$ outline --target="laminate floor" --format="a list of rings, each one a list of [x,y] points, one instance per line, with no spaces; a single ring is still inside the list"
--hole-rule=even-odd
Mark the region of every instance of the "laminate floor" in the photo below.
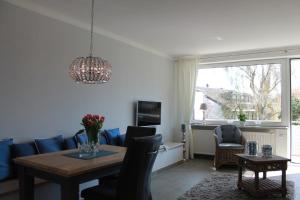
[[[213,162],[209,160],[201,159],[193,159],[195,160],[190,160],[179,165],[160,171],[156,173],[152,176],[152,190],[153,200],[175,200],[186,191],[210,175],[210,173],[214,172],[213,166]],[[35,196],[37,200],[53,200],[60,199],[60,187],[56,184],[51,183],[49,184],[43,185],[37,188]],[[295,199],[300,200],[300,165],[290,164],[288,168],[287,175],[288,180],[294,181],[295,185]],[[18,193],[13,193],[8,195],[0,197],[1,200],[18,200]],[[237,168],[233,167],[225,167],[220,170],[221,171],[229,172],[233,173],[237,173]],[[268,177],[273,176],[279,178],[282,172],[271,172],[273,173],[268,173]],[[89,183],[81,185],[81,189],[92,186],[97,183]]]
[[[211,172],[214,172],[213,166],[213,162],[209,160],[201,159],[193,159],[195,160],[190,160],[178,165],[158,172],[152,176],[152,192],[153,200],[174,200],[195,185],[205,178],[209,176]],[[300,199],[300,165],[290,164],[288,168],[287,175],[287,180],[292,180],[295,184],[295,199]],[[237,173],[237,168],[233,167],[224,167],[219,170],[221,171],[228,172]],[[267,177],[273,176],[279,178],[282,172],[269,172]]]

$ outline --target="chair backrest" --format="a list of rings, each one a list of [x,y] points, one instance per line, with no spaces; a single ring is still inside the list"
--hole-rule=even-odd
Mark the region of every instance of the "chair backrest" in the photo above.
[[[152,136],[155,135],[156,131],[156,128],[150,127],[144,127],[132,126],[128,126],[127,129],[125,139],[124,146],[127,147],[128,147],[129,144],[131,139],[133,138],[140,137]]]
[[[151,180],[151,174],[154,163],[161,143],[162,137],[159,133],[158,135],[144,137],[134,138],[130,141],[123,163],[122,167],[120,171],[119,180],[117,188],[117,200],[123,200],[127,199],[130,200],[147,200],[151,199],[151,192],[150,188]]]
[[[233,125],[220,125],[222,126],[218,126],[215,130],[215,134],[216,134],[218,138],[218,142],[221,143],[239,143],[239,145],[242,141],[242,134],[240,130],[237,126]]]

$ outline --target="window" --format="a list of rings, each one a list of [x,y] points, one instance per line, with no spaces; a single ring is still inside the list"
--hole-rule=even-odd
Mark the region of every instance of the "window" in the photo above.
[[[264,122],[282,122],[281,89],[282,76],[281,71],[282,65],[280,61],[262,61],[227,64],[229,63],[219,64],[202,65],[198,70],[196,86],[194,110],[194,120],[203,120],[203,113],[200,109],[201,103],[207,103],[207,109],[205,113],[205,118],[209,121],[220,121],[237,120],[237,114],[241,111],[246,114],[247,121]]]

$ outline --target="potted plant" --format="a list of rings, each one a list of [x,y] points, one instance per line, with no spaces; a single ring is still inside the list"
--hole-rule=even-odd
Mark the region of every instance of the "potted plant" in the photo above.
[[[239,112],[237,116],[240,122],[240,125],[243,126],[244,126],[247,119],[246,115],[241,108],[239,108]]]

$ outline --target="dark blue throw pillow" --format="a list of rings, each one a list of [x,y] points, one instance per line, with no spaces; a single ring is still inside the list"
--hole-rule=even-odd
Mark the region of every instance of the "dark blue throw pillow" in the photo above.
[[[126,134],[121,134],[123,135],[119,135],[118,140],[118,146],[125,146],[125,142]]]
[[[22,157],[27,156],[38,154],[38,152],[34,143],[35,142],[30,142],[32,143],[27,143],[13,144],[11,147],[12,158]],[[12,166],[13,170],[13,177],[16,177],[17,175],[17,167],[13,162]]]
[[[79,145],[86,144],[88,142],[88,138],[86,134],[87,133],[82,133],[78,134],[74,137],[76,137],[77,143],[81,144]],[[102,144],[107,144],[107,140],[103,132],[99,134],[99,143]]]
[[[10,149],[13,142],[13,139],[3,139],[5,140],[0,140],[0,181],[2,181],[10,177],[11,175],[11,156]]]
[[[45,153],[49,153],[63,150],[63,148],[64,140],[62,135],[58,135],[58,136],[52,138],[44,139],[35,139],[35,142],[38,152],[41,154]]]
[[[75,135],[77,142],[77,143],[81,144],[80,145],[88,143],[88,138],[86,134],[87,133],[79,133],[81,134],[76,134],[76,137]]]
[[[99,134],[100,139],[99,142],[101,144],[107,144],[107,142],[106,138],[104,134]]]
[[[38,153],[35,145],[32,141],[31,143],[27,143],[13,144],[11,148],[12,152],[12,157],[14,158],[26,156],[34,155]]]
[[[75,137],[69,137],[71,138],[66,138],[64,141],[64,149],[76,149],[77,147]]]
[[[111,129],[105,130],[105,135],[108,141],[108,144],[111,145],[116,145],[117,147],[118,143],[118,138],[120,134],[120,132],[119,128],[114,128],[116,129]]]

